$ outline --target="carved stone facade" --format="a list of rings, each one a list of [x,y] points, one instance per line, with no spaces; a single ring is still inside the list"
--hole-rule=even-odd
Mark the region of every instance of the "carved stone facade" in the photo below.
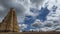
[[[20,30],[19,26],[18,25],[16,14],[15,9],[14,8],[10,8],[10,10],[8,14],[7,15],[0,24],[0,32],[19,32]]]

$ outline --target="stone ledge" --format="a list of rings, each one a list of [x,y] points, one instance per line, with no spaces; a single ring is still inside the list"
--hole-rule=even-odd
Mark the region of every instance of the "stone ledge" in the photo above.
[[[0,32],[0,34],[60,34],[60,32]]]

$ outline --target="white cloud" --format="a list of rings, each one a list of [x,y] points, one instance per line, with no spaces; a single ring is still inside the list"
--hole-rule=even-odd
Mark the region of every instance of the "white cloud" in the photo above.
[[[47,16],[47,20],[51,23],[51,20],[53,25],[52,26],[55,31],[59,31],[60,30],[59,26],[60,27],[60,21],[59,20],[60,20],[60,11],[59,8],[60,8],[59,4],[60,5],[60,2],[57,0],[57,2],[56,1],[51,1],[49,2],[52,6],[50,7],[50,4],[49,7],[50,7],[49,9],[52,10],[52,8],[54,4],[55,6],[59,7],[56,9],[56,11],[54,12],[52,11],[49,13],[49,15]],[[51,8],[51,9],[50,8]],[[50,21],[49,20],[50,20]]]
[[[54,29],[52,28],[45,27],[40,29],[42,31],[54,31]]]
[[[48,8],[50,11],[50,12],[47,16],[47,20],[44,22],[39,21],[41,20],[37,20],[31,25],[34,27],[35,27],[35,29],[30,29],[35,31],[37,29],[41,31],[60,31],[60,4],[59,0],[47,0],[43,3],[46,3],[47,1]],[[57,10],[54,12],[53,13],[52,8],[54,5],[58,8],[54,10]],[[45,7],[45,4],[43,4],[43,7]],[[36,28],[36,27],[40,26],[39,27],[41,28]]]
[[[45,21],[45,22],[42,22],[40,20],[37,20],[31,25],[36,28],[35,29],[30,29],[34,31],[59,31],[60,30],[60,21],[59,20],[60,20],[60,18],[59,19],[53,19],[52,17],[51,19]],[[36,30],[37,28],[38,30]],[[38,27],[38,26],[40,26]],[[41,27],[39,28],[39,27]]]
[[[38,29],[30,29],[30,31],[34,31],[39,32],[41,30],[37,28]]]
[[[30,0],[31,2],[32,7],[31,5],[31,7],[39,9],[41,5],[42,5],[44,0]]]
[[[30,24],[34,27],[42,27],[42,23],[43,24],[39,19],[36,19],[34,23]]]
[[[19,24],[19,27],[22,29],[27,28],[27,24]]]

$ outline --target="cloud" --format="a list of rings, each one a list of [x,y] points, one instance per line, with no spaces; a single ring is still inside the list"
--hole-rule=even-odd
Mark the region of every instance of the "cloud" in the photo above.
[[[19,27],[22,29],[27,28],[27,24],[19,24]]]
[[[38,8],[42,5],[44,0],[30,0],[32,4],[32,7],[37,8]]]
[[[37,28],[38,29],[30,29],[30,31],[34,31],[38,32],[41,31]]]
[[[44,5],[43,2],[44,0],[0,0],[0,22],[4,17],[7,14],[10,7],[12,7],[16,9],[17,17],[18,18],[18,22],[20,23],[20,22],[24,22],[25,19],[26,18],[26,16],[34,16],[34,19],[36,15],[40,14],[38,12],[39,10],[36,10],[36,9],[40,9],[40,7],[42,5],[42,8],[44,6],[44,9],[47,6],[47,9],[50,11],[48,15],[46,15],[47,20],[45,22],[41,22],[41,20],[38,19],[35,20],[35,22],[33,22],[31,25],[32,27],[31,28],[35,28],[35,29],[30,29],[30,30],[39,31],[40,30],[40,31],[52,31],[53,30],[59,31],[60,30],[60,21],[59,21],[60,20],[60,2],[59,2],[60,0],[47,0],[44,2]],[[20,27],[21,27],[21,29],[24,29],[27,28],[28,24],[19,24]],[[27,21],[29,21],[30,22],[30,20],[29,19],[31,19],[33,20],[32,18],[27,18]],[[30,11],[31,8],[35,8],[33,9],[34,12]],[[42,12],[42,15],[45,10]],[[43,4],[43,5],[42,4]],[[41,14],[41,13],[40,13]],[[40,16],[40,15],[39,15]]]
[[[30,12],[30,10],[31,6],[34,4],[32,2],[32,5],[31,4],[32,1],[28,0],[0,0],[1,1],[0,4],[1,2],[0,6],[2,3],[2,7],[1,6],[0,9],[1,7],[2,9],[1,8],[0,11],[1,14],[1,10],[3,9],[5,11],[2,13],[2,16],[4,16],[7,14],[8,11],[10,7],[12,7],[16,9],[17,16],[18,18],[18,22],[22,22],[24,21],[25,15],[29,15],[33,16],[36,15],[32,12]],[[38,2],[37,0],[36,4]],[[3,8],[7,8],[5,9],[4,9]],[[36,0],[34,2],[35,3]],[[39,0],[39,1],[40,1],[41,0]],[[6,14],[4,15],[3,14]],[[22,21],[20,21],[20,20],[21,20]]]
[[[5,7],[1,5],[0,6],[0,11],[4,11],[5,9]]]
[[[44,9],[44,7],[41,7],[41,10],[38,11],[40,11],[38,17],[37,15],[37,19],[41,19],[39,20],[44,21],[48,18],[45,17],[50,13],[50,11],[47,7],[46,5]]]
[[[6,11],[6,9],[1,3],[0,5],[0,22],[1,22],[4,16],[5,15],[6,15],[4,11]],[[3,15],[3,16],[2,17],[2,15]]]
[[[20,12],[20,16],[21,14],[22,16],[21,12],[22,14],[24,10],[25,12],[25,9],[23,5],[19,4],[17,0],[1,0],[1,3],[3,7],[7,8],[7,12],[5,9],[3,12],[0,11],[0,13],[2,13],[2,15],[1,15],[2,17],[6,15],[3,15],[3,14],[7,14],[9,9],[11,8],[9,7],[14,7],[16,9],[17,15],[18,17]],[[19,7],[19,5],[20,5],[20,6]],[[2,10],[3,10],[3,9],[2,8]]]
[[[39,29],[42,31],[46,31],[44,32],[49,31],[55,31],[53,30],[55,29],[46,27],[44,28]]]
[[[36,19],[34,23],[31,24],[32,26],[36,28],[41,27],[42,27],[42,24],[40,20],[38,19]]]
[[[56,31],[60,30],[60,26],[59,28],[60,24],[60,23],[59,19],[57,20],[48,20],[44,22],[39,21],[41,20],[37,20],[33,23],[32,24],[32,28],[35,28],[30,30],[36,31]],[[37,30],[37,29],[38,29],[39,30]]]
[[[28,25],[26,24],[19,24],[20,30],[20,32],[22,32],[26,29]]]
[[[24,20],[24,17],[26,12],[29,12],[29,10],[28,10],[29,8],[27,7],[27,5],[25,6],[24,3],[27,3],[23,1],[21,2],[21,0],[1,0],[1,3],[3,7],[1,7],[2,8],[4,7],[7,8],[8,11],[10,7],[12,7],[16,9],[17,17],[18,17],[18,22],[20,22],[21,19],[21,23]],[[4,12],[3,13],[0,11],[0,13],[2,13],[2,16],[5,16],[3,14],[6,14],[8,12],[4,10]],[[28,1],[27,1],[28,2]],[[3,9],[2,9],[3,10]]]
[[[59,22],[60,19],[56,20],[48,20],[44,22],[40,22],[39,20],[39,22],[35,21],[32,25],[34,27],[36,27],[32,30],[37,29],[40,31],[59,31],[60,29],[60,20]],[[40,27],[40,28],[39,29],[39,27]]]
[[[33,18],[37,17],[35,16],[39,14],[37,13],[31,12],[30,10],[31,8],[37,9],[38,7],[38,10],[41,4],[42,6],[42,2],[45,0],[37,0],[37,3],[36,0],[0,0],[0,4],[1,2],[0,7],[1,8],[0,11],[1,16],[0,19],[1,19],[0,22],[4,17],[5,16],[6,16],[10,8],[11,7],[15,8],[17,15],[17,19],[20,24],[21,22],[24,23],[22,22],[26,23],[24,21],[27,15],[28,16],[32,16]],[[23,29],[27,28],[27,25],[29,24],[21,24],[19,25],[21,29]],[[31,18],[31,20],[35,21],[34,20],[34,19]],[[35,10],[36,12],[38,11],[36,10]],[[35,4],[35,5],[34,6],[34,4]],[[36,7],[37,8],[35,8],[35,7]]]
[[[44,9],[46,6],[49,11],[50,11],[48,15],[46,16],[47,20],[45,22],[41,22],[41,20],[37,19],[30,25],[32,26],[30,30],[31,32],[32,30],[35,31],[60,31],[60,20],[59,22],[60,18],[60,8],[59,10],[60,6],[59,8],[60,3],[59,0],[56,0],[59,2],[57,2],[54,0],[48,0],[47,3],[44,4]]]

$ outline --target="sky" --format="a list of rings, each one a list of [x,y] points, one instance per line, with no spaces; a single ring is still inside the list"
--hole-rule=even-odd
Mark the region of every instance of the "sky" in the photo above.
[[[29,31],[33,31],[31,30],[36,31],[60,31],[60,20],[59,22],[60,18],[60,1],[59,3],[60,0],[0,0],[0,23],[2,21],[7,14],[9,10],[11,7],[15,8],[17,16],[18,23],[20,28],[20,31],[25,31],[23,30]]]

